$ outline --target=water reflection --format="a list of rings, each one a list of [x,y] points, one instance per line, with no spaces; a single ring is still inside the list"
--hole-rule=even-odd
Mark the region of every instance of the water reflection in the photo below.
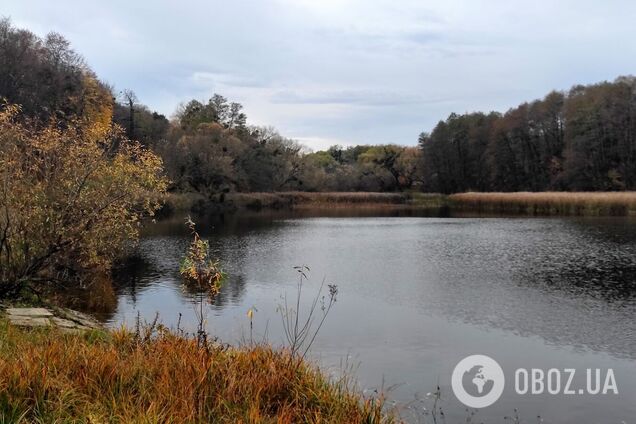
[[[154,282],[161,276],[161,272],[155,267],[146,253],[143,257],[140,252],[128,258],[116,266],[112,274],[112,284],[118,295],[125,295],[129,296],[135,305],[137,301],[138,292]],[[169,272],[168,269],[163,271]]]
[[[551,342],[586,346],[624,356],[636,356],[635,338],[615,338],[617,328],[632,333],[636,291],[636,235],[634,222],[626,219],[489,219],[467,218],[381,220],[377,219],[307,220],[297,218],[326,213],[322,211],[303,211],[295,213],[281,212],[198,218],[201,235],[209,238],[213,255],[221,259],[228,278],[212,306],[219,312],[224,306],[241,304],[247,284],[279,284],[288,279],[282,271],[308,261],[349,283],[344,287],[364,297],[383,292],[383,302],[426,305],[422,312],[440,314],[452,319],[540,336]],[[169,287],[190,303],[196,299],[197,291],[182,287],[178,273],[179,263],[187,246],[189,235],[182,218],[174,218],[149,227],[140,244],[137,257],[114,274],[114,292],[134,307],[145,290]],[[400,279],[392,283],[390,288],[379,276],[387,273]],[[614,321],[614,330],[608,332],[604,325]],[[550,328],[546,327],[546,312],[550,317]],[[405,211],[381,211],[389,215]],[[574,317],[579,325],[569,325]],[[346,211],[336,210],[338,216]]]
[[[113,318],[118,306],[119,295],[110,276],[100,273],[90,276],[80,284],[72,283],[68,285],[56,286],[55,291],[47,296],[53,299],[53,303],[81,311],[88,312],[95,316],[102,321],[107,321]]]
[[[385,377],[389,383],[404,383],[394,396],[410,400],[415,392],[430,392],[435,381],[447,390],[445,379],[460,355],[484,352],[501,360],[504,365],[558,367],[607,365],[619,373],[626,398],[600,401],[575,399],[568,402],[506,398],[485,417],[501,417],[520,405],[536,414],[550,411],[558,422],[578,422],[569,418],[573,408],[598,421],[618,421],[636,413],[630,398],[636,390],[636,321],[636,221],[626,218],[598,219],[549,218],[413,218],[413,211],[358,211],[355,218],[342,217],[346,210],[283,212],[197,218],[198,230],[205,237],[229,276],[209,310],[213,333],[229,343],[240,340],[248,307],[257,306],[258,331],[267,332],[275,344],[280,338],[276,308],[282,293],[295,285],[294,265],[309,264],[315,281],[324,277],[340,286],[339,300],[314,349],[321,362],[333,365],[350,352],[361,359],[360,382],[375,384]],[[139,246],[138,257],[115,275],[114,290],[118,301],[116,313],[103,316],[113,326],[139,314],[149,320],[159,311],[165,324],[174,326],[181,312],[188,321],[198,293],[184,289],[178,275],[179,264],[190,239],[182,218],[176,218],[148,227]]]
[[[178,271],[180,262],[187,248],[189,233],[178,231],[179,236],[172,238],[145,236],[138,247],[137,254],[118,266],[113,273],[112,283],[117,296],[125,297],[132,308],[136,306],[139,298],[143,296],[146,290],[156,288],[156,286],[169,287],[180,293],[184,300],[195,303],[199,301],[201,294],[205,294],[207,290],[191,285],[183,284]],[[210,302],[214,308],[221,309],[228,303],[238,302],[245,289],[245,279],[239,270],[241,266],[241,257],[244,250],[239,247],[226,245],[233,243],[229,240],[225,243],[211,242],[211,248],[214,257],[222,257],[231,260],[231,269],[236,269],[236,273],[228,273],[227,277],[223,282],[223,288]]]

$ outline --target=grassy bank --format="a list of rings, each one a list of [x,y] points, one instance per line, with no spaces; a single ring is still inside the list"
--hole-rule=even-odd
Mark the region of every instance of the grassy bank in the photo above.
[[[190,422],[243,423],[267,422],[290,423],[312,422],[349,423],[377,423],[394,421],[382,415],[382,401],[362,399],[344,382],[330,382],[316,369],[301,360],[291,358],[285,353],[265,346],[238,348],[214,346],[207,349],[198,347],[196,341],[163,330],[152,336],[122,330],[110,332],[96,331],[79,335],[62,334],[57,330],[21,330],[0,319],[0,423],[39,422],[127,423]]]
[[[234,193],[228,196],[228,200],[245,207],[255,208],[262,207],[284,207],[293,208],[309,206],[336,206],[341,207],[379,205],[396,205],[405,204],[407,200],[407,196],[402,193],[372,193],[350,192],[282,192],[278,193]]]
[[[437,194],[431,194],[415,192],[382,193],[368,192],[255,192],[253,193],[229,193],[222,195],[215,195],[211,201],[205,201],[203,196],[190,193],[167,195],[165,199],[167,211],[175,211],[186,212],[191,210],[228,212],[244,209],[291,209],[314,208],[399,208],[403,207],[414,208],[438,208],[445,205],[445,196]]]
[[[443,195],[414,192],[380,193],[376,192],[278,192],[276,193],[232,193],[227,195],[226,199],[239,207],[256,208],[281,208],[326,207],[359,207],[372,208],[408,206],[413,207],[439,207],[443,205],[444,199]]]
[[[451,210],[469,212],[503,214],[556,215],[595,216],[623,216],[636,214],[636,192],[521,192],[501,193],[497,192],[489,193],[468,192],[450,195],[448,199]]]
[[[431,193],[407,192],[391,193],[355,192],[274,192],[272,193],[229,193],[223,196],[216,196],[214,201],[203,201],[202,196],[193,194],[172,194],[167,197],[168,209],[184,212],[192,210],[211,212],[229,212],[244,209],[321,209],[326,208],[355,209],[396,209],[431,210],[446,208],[449,212],[483,214],[521,215],[618,216],[636,215],[636,192],[489,192],[485,193],[471,192],[446,195]]]

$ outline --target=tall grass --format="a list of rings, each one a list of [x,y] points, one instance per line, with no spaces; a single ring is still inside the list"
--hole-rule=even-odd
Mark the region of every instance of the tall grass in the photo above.
[[[392,418],[383,415],[381,399],[364,399],[355,393],[346,381],[332,382],[301,359],[266,346],[235,348],[214,345],[206,349],[199,347],[196,340],[160,328],[157,333],[142,335],[125,330],[74,335],[62,334],[55,330],[24,331],[11,326],[0,319],[0,423],[36,422],[131,423],[184,423],[188,422],[241,423],[269,422],[286,423],[374,423],[393,422]]]
[[[232,193],[227,196],[227,200],[234,203],[237,207],[260,208],[305,208],[326,207],[330,208],[341,207],[373,208],[406,206],[411,207],[439,207],[444,197],[437,194],[412,193],[408,192],[394,193],[360,192],[277,192],[275,193]]]
[[[636,214],[636,192],[537,192],[485,193],[470,192],[449,195],[451,210],[496,213],[505,213],[541,215],[603,215],[620,216]]]

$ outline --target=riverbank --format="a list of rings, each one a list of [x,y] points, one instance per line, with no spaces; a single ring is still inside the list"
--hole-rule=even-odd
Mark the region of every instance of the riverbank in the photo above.
[[[176,212],[186,212],[227,213],[241,210],[284,209],[317,209],[334,208],[381,209],[386,208],[437,209],[446,206],[446,196],[434,193],[407,192],[391,193],[359,192],[272,192],[240,193],[236,192],[216,195],[209,199],[195,193],[170,193],[165,198],[165,205],[161,213],[166,216]]]
[[[275,192],[273,193],[230,193],[214,196],[212,200],[207,200],[202,196],[194,193],[170,194],[165,198],[164,217],[176,212],[230,213],[242,210],[257,210],[268,209],[272,210],[335,209],[365,209],[369,210],[398,209],[437,211],[444,215],[452,214],[566,216],[621,216],[636,215],[636,192],[512,192],[508,193],[498,192],[487,193],[471,192],[446,195],[435,193],[405,192],[397,193],[349,192]]]
[[[636,192],[521,192],[501,193],[497,192],[487,193],[470,192],[449,195],[445,201],[452,212],[462,212],[494,214],[533,215],[548,216],[552,215],[567,216],[621,216],[636,215]]]
[[[159,326],[134,332],[123,329],[114,331],[91,330],[76,334],[65,333],[53,327],[26,330],[11,325],[7,319],[0,317],[0,422],[117,422],[209,422],[228,423],[267,422],[392,423],[394,419],[383,414],[383,400],[364,399],[353,390],[347,380],[331,381],[312,365],[300,359],[292,358],[285,352],[263,345],[234,348],[215,344],[199,348],[195,339],[171,332]]]

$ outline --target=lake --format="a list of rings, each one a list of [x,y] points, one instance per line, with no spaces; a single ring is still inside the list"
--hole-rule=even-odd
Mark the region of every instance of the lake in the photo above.
[[[325,371],[336,376],[346,370],[355,374],[360,390],[368,394],[384,389],[400,409],[403,417],[412,422],[433,422],[430,413],[437,385],[440,389],[442,408],[447,422],[465,422],[469,411],[454,397],[450,384],[453,368],[464,356],[482,353],[495,359],[505,371],[506,383],[502,397],[493,405],[475,412],[474,422],[503,422],[517,410],[523,422],[594,423],[632,423],[636,412],[636,220],[625,218],[526,218],[424,217],[407,211],[359,212],[335,210],[296,213],[268,212],[198,219],[200,233],[210,240],[212,249],[228,276],[217,300],[205,306],[208,331],[225,343],[236,344],[250,342],[248,308],[256,307],[252,339],[284,344],[279,311],[284,292],[294,297],[298,274],[292,267],[305,264],[312,270],[303,290],[303,306],[306,310],[323,280],[338,285],[337,301],[314,344],[310,355]],[[116,282],[117,309],[100,317],[112,326],[134,325],[137,315],[150,322],[157,312],[165,325],[196,330],[195,306],[200,296],[183,288],[177,270],[190,239],[182,218],[172,218],[146,227],[139,248],[139,258],[117,274]],[[579,395],[517,394],[514,389],[515,369],[576,369],[576,387],[583,387],[586,368],[613,369],[619,394]]]

